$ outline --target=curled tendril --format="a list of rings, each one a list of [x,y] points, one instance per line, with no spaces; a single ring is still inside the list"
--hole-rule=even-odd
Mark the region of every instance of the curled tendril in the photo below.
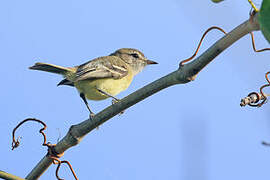
[[[240,106],[243,106],[248,105],[254,107],[260,107],[267,102],[267,96],[270,96],[268,95],[263,92],[264,88],[269,87],[270,85],[270,81],[268,76],[270,73],[270,72],[267,72],[265,75],[266,81],[267,79],[267,84],[264,84],[264,85],[260,87],[260,91],[259,93],[255,92],[250,93],[248,96],[241,100]],[[262,100],[261,101],[261,102],[258,101]]]
[[[214,29],[215,29],[219,30],[225,34],[227,33],[221,28],[216,26],[211,26],[213,27],[208,28],[204,33],[201,38],[196,50],[194,54],[190,57],[186,59],[181,61],[179,65],[179,67],[181,67],[185,64],[183,63],[186,63],[193,59],[197,54],[199,50],[203,40],[207,34],[209,32]]]
[[[28,121],[32,121],[37,122],[43,125],[43,128],[42,128],[38,131],[42,134],[43,138],[43,144],[41,144],[46,146],[47,145],[46,142],[46,136],[44,132],[43,131],[47,128],[46,124],[42,121],[34,118],[28,118],[26,119],[21,122],[13,129],[12,134],[12,150],[13,150],[19,146],[20,144],[19,139],[21,139],[21,137],[18,137],[16,140],[15,135],[16,130],[20,127],[20,126]]]
[[[18,147],[20,144],[19,139],[22,137],[15,138],[15,133],[18,128],[23,124],[29,121],[32,121],[37,122],[43,125],[43,129],[42,127],[39,131],[39,133],[41,133],[43,137],[43,143],[42,145],[47,147],[48,149],[47,158],[48,156],[51,160],[52,159],[53,164],[58,164],[57,168],[56,169],[56,176],[58,180],[64,180],[60,178],[58,174],[61,164],[66,163],[64,164],[68,164],[69,168],[71,171],[75,179],[78,180],[78,179],[71,165],[68,161],[64,160],[65,161],[60,161],[59,158],[65,153],[58,153],[55,149],[56,144],[52,144],[48,142],[47,142],[45,133],[43,131],[47,128],[46,124],[42,121],[34,118],[27,118],[19,123],[13,130],[12,135],[12,150]]]
[[[260,92],[263,97],[263,98],[262,102],[257,105],[259,107],[260,107],[267,102],[267,97],[263,91],[263,89],[269,86],[270,86],[270,81],[268,77],[268,75],[270,72],[267,72],[265,75],[265,77],[268,83],[262,86],[261,85]]]
[[[60,180],[65,180],[61,178],[60,178],[58,174],[61,164],[65,164],[64,163],[68,165],[69,168],[72,173],[74,178],[77,180],[79,179],[77,177],[74,170],[73,169],[71,164],[67,161],[66,160],[62,161],[57,158],[52,156],[53,157],[49,157],[53,160],[53,164],[57,164],[57,166],[55,174],[57,179]]]
[[[186,59],[181,61],[179,65],[179,67],[181,67],[186,63],[192,60],[197,54],[199,50],[203,40],[207,34],[209,32],[214,29],[216,29],[224,33],[225,34],[227,34],[222,28],[215,26],[208,28],[204,33],[201,38],[196,50],[195,49],[195,53],[190,57]],[[250,32],[252,43],[253,50],[256,52],[261,52],[270,50],[270,48],[266,48],[258,50],[256,49],[255,44],[253,32]],[[251,6],[255,9],[251,11],[250,12],[250,21],[253,21],[253,18],[254,16],[258,11],[255,6]],[[252,3],[251,1],[252,5],[255,5]]]
[[[266,48],[257,50],[255,46],[255,43],[254,36],[253,32],[250,32],[252,42],[252,46],[254,51],[257,52],[269,51],[270,49],[270,48]]]

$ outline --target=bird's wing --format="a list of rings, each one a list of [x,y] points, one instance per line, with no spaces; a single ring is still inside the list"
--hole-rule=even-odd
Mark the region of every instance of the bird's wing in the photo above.
[[[97,58],[95,59],[78,66],[76,74],[75,81],[88,80],[100,79],[105,78],[110,78],[119,79],[127,75],[128,73],[128,69],[127,64],[118,57],[114,56],[105,56],[103,57]]]

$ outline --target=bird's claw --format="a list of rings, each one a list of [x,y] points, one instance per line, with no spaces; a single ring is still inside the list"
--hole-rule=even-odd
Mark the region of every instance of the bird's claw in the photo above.
[[[112,99],[112,104],[115,104],[121,100],[116,99]]]
[[[95,115],[93,112],[90,112],[89,117],[90,120],[92,121]]]
[[[121,100],[118,99],[112,99],[112,105],[117,103]],[[123,111],[122,111],[117,115],[122,115],[124,113],[124,109]]]

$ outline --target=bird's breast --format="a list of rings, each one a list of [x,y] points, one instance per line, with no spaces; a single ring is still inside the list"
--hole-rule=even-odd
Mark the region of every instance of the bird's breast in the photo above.
[[[98,91],[97,89],[101,90],[106,93],[111,95],[114,96],[127,89],[132,81],[133,77],[133,75],[134,74],[130,73],[124,77],[120,79],[107,78],[94,80],[87,80],[79,81],[74,83],[75,87],[77,88],[80,93],[84,93],[87,99],[94,100],[102,100],[107,98],[109,97],[105,95]]]

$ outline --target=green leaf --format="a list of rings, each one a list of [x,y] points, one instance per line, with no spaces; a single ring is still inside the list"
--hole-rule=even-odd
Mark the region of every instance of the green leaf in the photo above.
[[[264,36],[270,44],[270,0],[263,0],[260,11],[259,12],[259,22],[261,30]]]

